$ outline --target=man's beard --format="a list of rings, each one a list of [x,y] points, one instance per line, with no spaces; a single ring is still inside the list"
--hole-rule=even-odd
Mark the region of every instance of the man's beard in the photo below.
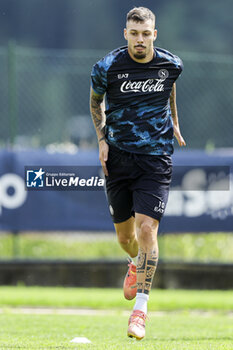
[[[134,53],[133,56],[137,59],[142,59],[146,58],[146,53]]]
[[[134,51],[133,56],[137,59],[142,59],[146,58],[146,57],[148,53],[148,49],[143,45],[138,45],[136,46],[141,47],[145,49],[144,52],[137,52],[135,49],[135,53]]]

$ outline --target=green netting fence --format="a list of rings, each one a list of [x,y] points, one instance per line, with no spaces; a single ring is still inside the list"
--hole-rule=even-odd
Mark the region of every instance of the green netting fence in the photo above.
[[[22,48],[9,42],[9,46],[0,48],[0,114],[1,118],[0,139],[0,147],[31,148],[46,147],[53,144],[77,145],[81,147],[96,147],[96,138],[89,111],[90,72],[93,64],[105,55],[108,51],[84,50],[49,50]],[[181,129],[189,148],[209,149],[219,147],[233,147],[233,97],[232,93],[233,81],[233,56],[211,55],[201,53],[181,52],[176,52],[183,60],[185,68],[177,84],[178,93],[177,99]]]

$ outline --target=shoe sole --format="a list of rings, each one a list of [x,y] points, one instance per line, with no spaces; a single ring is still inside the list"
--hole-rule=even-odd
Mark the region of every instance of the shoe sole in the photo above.
[[[136,292],[135,295],[132,296],[132,295],[127,294],[127,296],[124,292],[124,295],[125,299],[129,300],[133,300],[136,296]]]
[[[131,333],[128,333],[128,337],[132,338],[136,338],[136,340],[140,340],[144,338],[145,337],[139,337]]]
[[[124,295],[125,299],[130,300],[134,299],[136,296],[137,290],[137,286],[136,284],[133,286],[129,287],[125,287],[125,285],[123,285],[123,287]]]

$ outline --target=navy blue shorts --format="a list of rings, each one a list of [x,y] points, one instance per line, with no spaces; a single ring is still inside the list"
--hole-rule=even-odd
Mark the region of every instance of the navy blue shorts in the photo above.
[[[172,163],[171,156],[165,155],[157,156],[131,153],[124,151],[110,145],[107,164],[109,175],[106,179],[106,189],[110,211],[114,223],[119,223],[127,220],[136,213],[144,214],[160,221],[164,213],[167,202],[172,173]]]

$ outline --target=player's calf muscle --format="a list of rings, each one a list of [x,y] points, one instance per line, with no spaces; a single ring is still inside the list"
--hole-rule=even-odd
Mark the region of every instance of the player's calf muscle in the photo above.
[[[137,273],[137,291],[138,293],[142,293],[149,294],[152,284],[154,275],[157,267],[158,259],[158,248],[157,250],[155,246],[151,249],[145,250],[144,249],[140,247],[139,250],[138,256]]]

